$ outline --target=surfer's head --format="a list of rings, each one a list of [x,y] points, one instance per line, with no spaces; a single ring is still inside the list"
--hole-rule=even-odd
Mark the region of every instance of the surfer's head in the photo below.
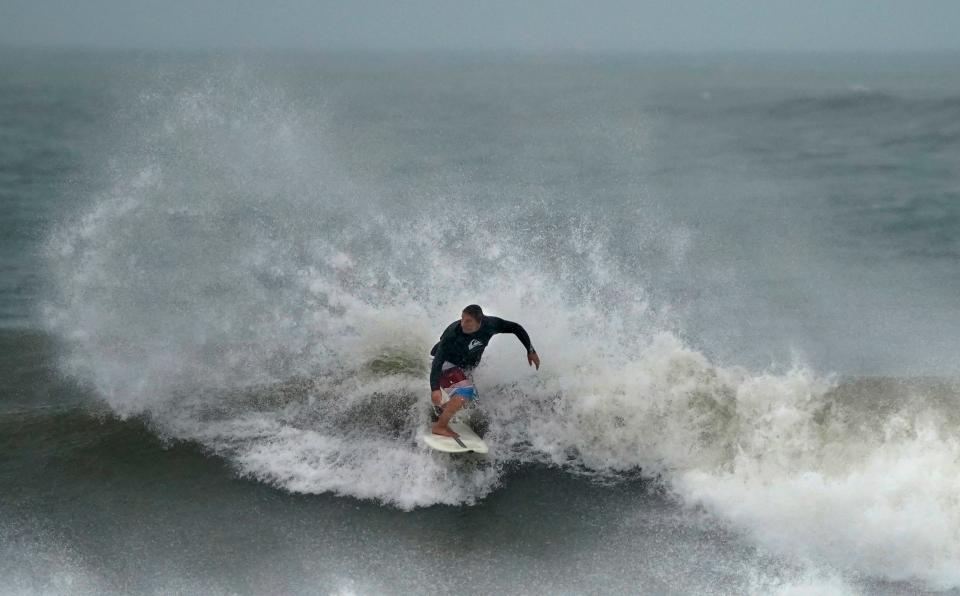
[[[464,308],[461,315],[461,327],[464,333],[473,333],[480,329],[483,313],[481,307],[475,304],[471,304]]]

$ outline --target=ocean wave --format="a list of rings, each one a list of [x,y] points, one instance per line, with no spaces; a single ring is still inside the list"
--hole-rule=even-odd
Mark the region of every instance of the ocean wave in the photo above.
[[[787,116],[804,116],[816,113],[829,112],[872,111],[894,109],[902,107],[908,101],[897,96],[879,91],[859,90],[851,90],[846,92],[816,97],[803,97],[784,100],[770,106],[767,111],[772,115],[780,117]]]
[[[737,108],[737,110],[747,110],[751,113],[760,113],[779,119],[791,119],[841,116],[864,117],[885,115],[892,117],[896,115],[909,113],[912,119],[932,119],[940,122],[949,129],[960,112],[960,97],[908,97],[882,91],[862,89],[851,89],[846,91],[819,95],[795,97],[768,104],[758,111],[758,105],[747,108]]]
[[[638,472],[657,478],[683,503],[707,510],[753,539],[783,554],[827,562],[828,566],[890,579],[919,579],[935,587],[960,587],[960,506],[957,502],[960,454],[953,389],[919,390],[882,402],[863,384],[845,385],[798,365],[787,371],[761,372],[717,364],[681,340],[669,308],[651,305],[641,272],[652,259],[683,259],[683,246],[668,229],[652,229],[643,242],[615,237],[602,215],[560,213],[537,201],[506,213],[484,213],[465,199],[424,196],[421,209],[403,211],[345,181],[310,123],[271,94],[223,81],[173,94],[140,147],[118,166],[115,185],[50,237],[46,250],[56,293],[45,304],[45,322],[69,347],[61,362],[63,370],[90,383],[118,417],[144,417],[159,434],[195,442],[227,459],[240,473],[289,491],[349,495],[407,509],[441,503],[472,504],[498,487],[506,467],[540,463],[605,480]],[[468,301],[527,326],[544,360],[540,373],[530,370],[518,343],[496,339],[477,375],[492,457],[454,460],[428,450],[416,437],[426,425],[427,349]],[[901,100],[884,95],[788,104],[787,110],[885,109]]]

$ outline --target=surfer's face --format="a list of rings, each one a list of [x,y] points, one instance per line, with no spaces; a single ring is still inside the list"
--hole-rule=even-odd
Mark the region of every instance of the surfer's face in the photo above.
[[[466,313],[462,313],[461,318],[461,326],[464,333],[470,334],[476,332],[480,327],[480,322],[475,319]]]

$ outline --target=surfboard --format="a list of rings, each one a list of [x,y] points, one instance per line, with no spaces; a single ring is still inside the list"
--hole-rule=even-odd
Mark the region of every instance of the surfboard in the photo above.
[[[465,408],[455,413],[447,426],[459,435],[457,438],[433,434],[431,428],[439,412],[434,405],[434,417],[421,436],[424,442],[433,449],[448,453],[458,453],[471,452],[483,454],[488,453],[488,446],[464,420],[464,416],[468,416],[469,409]],[[440,388],[445,397],[449,397],[447,390]]]
[[[472,452],[483,454],[488,453],[488,448],[484,441],[468,426],[463,422],[454,420],[449,423],[449,428],[459,434],[457,438],[450,437],[433,434],[431,430],[432,424],[426,429],[422,436],[425,443],[432,448],[441,452],[456,453]]]

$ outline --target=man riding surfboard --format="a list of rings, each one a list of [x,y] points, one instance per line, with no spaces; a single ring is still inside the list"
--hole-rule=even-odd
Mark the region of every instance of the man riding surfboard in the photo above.
[[[432,433],[456,438],[458,434],[447,426],[451,418],[467,401],[474,402],[478,396],[469,373],[479,364],[483,351],[493,335],[500,333],[513,333],[526,348],[528,364],[539,369],[540,359],[532,345],[528,334],[521,325],[496,317],[484,315],[480,306],[473,304],[463,309],[461,319],[450,324],[443,332],[438,343],[432,349],[433,362],[430,375],[431,399],[434,406],[441,407],[443,396],[441,388],[445,389],[450,398],[432,429]]]

